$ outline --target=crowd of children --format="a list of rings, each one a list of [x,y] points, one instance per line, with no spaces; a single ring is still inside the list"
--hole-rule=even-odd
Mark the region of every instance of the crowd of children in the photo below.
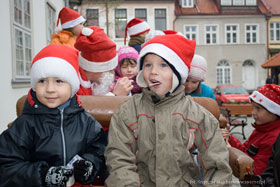
[[[50,187],[81,186],[91,186],[106,164],[105,185],[118,187],[133,186],[151,187],[156,186],[198,186],[204,184],[208,186],[230,186],[232,174],[227,146],[237,147],[255,160],[254,174],[260,175],[267,185],[279,185],[280,86],[268,84],[249,95],[253,106],[254,131],[247,141],[243,144],[226,129],[221,130],[217,121],[211,113],[195,102],[191,96],[208,97],[215,99],[211,88],[202,83],[206,78],[207,64],[205,57],[195,54],[196,42],[185,38],[182,34],[171,30],[161,31],[151,31],[148,23],[138,18],[134,18],[127,23],[125,30],[124,45],[117,50],[116,45],[105,33],[103,29],[97,26],[83,27],[85,19],[77,12],[69,8],[63,8],[59,13],[57,24],[61,23],[61,30],[53,34],[50,44],[41,50],[34,58],[31,65],[31,87],[21,115],[16,119],[11,126],[0,135],[0,186],[46,186]],[[132,96],[130,100],[121,105],[113,115],[109,129],[105,129],[88,113],[83,108],[77,95]],[[192,154],[195,149],[198,153],[195,162]],[[127,34],[130,38],[126,47]]]

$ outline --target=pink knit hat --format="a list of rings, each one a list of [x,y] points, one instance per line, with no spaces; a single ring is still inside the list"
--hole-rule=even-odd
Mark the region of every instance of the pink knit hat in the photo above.
[[[192,60],[191,65],[190,71],[189,73],[189,77],[195,79],[199,81],[204,81],[206,77],[207,69],[207,63],[204,57],[195,54]]]
[[[120,47],[117,52],[118,58],[118,64],[116,68],[115,67],[115,71],[117,75],[118,76],[122,76],[120,69],[121,63],[123,59],[129,58],[135,60],[137,63],[138,53],[133,47],[126,46],[122,46],[124,47]]]

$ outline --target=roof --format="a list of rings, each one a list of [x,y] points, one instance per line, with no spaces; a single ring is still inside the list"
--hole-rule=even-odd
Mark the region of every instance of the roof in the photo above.
[[[264,68],[275,67],[280,66],[280,53],[278,53],[275,55],[264,63],[265,64],[260,65]]]
[[[204,14],[209,15],[214,14],[218,14],[219,12],[219,11],[214,1],[212,0],[196,0],[196,6],[193,8],[184,8],[180,7],[179,2],[181,0],[177,1],[176,0],[175,9],[176,15],[187,15]]]
[[[278,0],[261,0],[264,5],[265,5],[269,12],[273,15],[280,15],[280,1]]]

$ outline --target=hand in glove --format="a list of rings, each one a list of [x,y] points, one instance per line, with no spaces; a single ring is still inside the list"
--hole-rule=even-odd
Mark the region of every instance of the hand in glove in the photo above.
[[[45,181],[46,186],[51,187],[65,187],[68,180],[71,175],[72,177],[73,172],[73,168],[67,168],[64,166],[59,166],[57,167],[50,167],[47,172],[45,177]]]
[[[73,164],[74,170],[74,175],[75,181],[79,182],[81,184],[89,184],[93,182],[95,175],[96,172],[94,166],[91,161],[85,160],[78,160]]]

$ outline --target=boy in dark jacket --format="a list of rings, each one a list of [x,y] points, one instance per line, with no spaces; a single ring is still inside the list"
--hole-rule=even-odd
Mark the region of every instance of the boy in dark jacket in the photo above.
[[[0,136],[0,186],[14,186],[21,187],[60,186],[58,187],[71,186],[76,180],[75,186],[82,184],[91,184],[95,178],[104,160],[104,150],[107,143],[105,134],[100,124],[89,114],[83,109],[76,94],[80,86],[78,72],[78,51],[63,45],[49,45],[40,51],[33,60],[31,67],[31,80],[32,88],[29,92],[27,101],[25,103],[22,115],[15,120],[11,127],[4,131]],[[74,156],[77,161],[73,163]]]

